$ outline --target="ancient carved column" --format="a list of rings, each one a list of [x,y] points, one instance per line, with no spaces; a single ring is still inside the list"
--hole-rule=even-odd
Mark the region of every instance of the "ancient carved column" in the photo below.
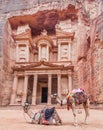
[[[16,49],[16,62],[20,61],[19,60],[19,55],[18,57],[19,52],[19,48],[17,44]]]
[[[39,46],[39,51],[38,56],[40,62],[41,56],[41,46]]]
[[[51,104],[51,96],[50,98],[51,92],[51,88],[52,84],[51,79],[52,81],[52,75],[50,73],[48,76],[48,104]]]
[[[68,58],[70,62],[71,60],[71,41],[69,41],[69,46],[68,44],[69,48],[69,52],[68,50],[69,53]]]
[[[26,46],[27,53],[26,54],[26,61],[29,62],[29,46]]]
[[[60,42],[58,45],[58,61],[60,61]]]
[[[69,92],[72,90],[72,72],[70,71],[68,75],[68,80]]]
[[[36,101],[37,91],[37,83],[38,75],[36,73],[34,76],[33,88],[32,99],[32,105],[36,105]]]
[[[47,61],[49,61],[49,46],[47,46]]]
[[[58,89],[57,87],[58,92],[58,96],[61,97],[61,74],[56,75],[59,77],[57,77],[58,79]]]
[[[18,80],[18,76],[16,75],[15,74],[14,78],[12,91],[10,104],[11,105],[15,104],[16,93],[17,89]]]
[[[22,99],[22,103],[23,105],[25,101],[26,102],[27,95],[28,83],[28,75],[25,75],[24,80],[24,87]]]

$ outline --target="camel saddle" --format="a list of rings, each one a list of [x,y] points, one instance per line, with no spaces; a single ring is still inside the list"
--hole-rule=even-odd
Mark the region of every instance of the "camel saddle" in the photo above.
[[[81,92],[76,92],[73,96],[75,100],[75,103],[78,104],[86,103],[87,99],[87,94],[83,91]]]
[[[80,104],[88,102],[87,101],[88,96],[87,95],[84,91],[80,91],[82,92],[75,92],[71,97],[70,95],[67,99],[67,109],[69,110],[71,108],[71,104],[74,103],[76,104],[74,105],[79,105]]]

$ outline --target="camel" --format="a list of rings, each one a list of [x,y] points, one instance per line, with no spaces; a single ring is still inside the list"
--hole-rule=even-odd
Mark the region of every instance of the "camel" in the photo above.
[[[25,115],[26,113],[31,120],[31,123],[34,124],[39,124],[43,125],[41,124],[46,125],[61,125],[62,123],[62,122],[55,108],[56,107],[52,107],[50,108],[46,107],[39,111],[35,113],[34,113],[30,107],[30,104],[26,102],[26,104],[25,102],[23,108]]]
[[[76,108],[77,105],[83,104],[83,107],[85,111],[85,119],[84,123],[87,124],[88,124],[88,120],[87,122],[89,115],[89,99],[86,93],[83,89],[80,88],[73,90],[72,89],[71,93],[68,94],[66,98],[62,99],[56,94],[56,93],[51,95],[51,99],[52,98],[56,99],[58,103],[62,105],[67,104],[68,111],[71,107],[73,113],[74,119],[74,125],[77,126],[78,125],[77,121]]]

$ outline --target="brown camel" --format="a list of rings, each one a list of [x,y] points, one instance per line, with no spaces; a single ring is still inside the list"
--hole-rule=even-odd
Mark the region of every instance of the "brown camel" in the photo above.
[[[69,93],[65,99],[61,99],[57,94],[52,94],[51,97],[52,98],[56,99],[58,103],[62,105],[67,104],[67,109],[69,110],[71,108],[73,113],[74,119],[74,125],[77,126],[78,125],[77,121],[76,110],[76,106],[82,104],[83,104],[83,107],[85,111],[85,122],[83,123],[87,124],[87,120],[89,115],[89,99],[86,93],[83,89],[75,89],[75,92],[73,89],[71,93]]]

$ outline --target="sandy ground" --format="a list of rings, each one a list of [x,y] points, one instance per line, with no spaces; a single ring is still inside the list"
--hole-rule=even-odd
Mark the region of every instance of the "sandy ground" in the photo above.
[[[82,122],[84,122],[84,117],[85,115],[83,110],[81,108],[82,113],[81,114],[77,114],[78,122],[79,123],[77,127],[76,128],[73,124],[73,117],[71,109],[70,111],[69,111],[65,109],[57,109],[58,113],[60,116],[62,120],[63,124],[64,125],[59,126],[53,125],[49,126],[51,125],[44,125],[32,124],[28,121],[30,121],[27,115],[24,116],[23,110],[17,110],[13,109],[13,110],[8,109],[4,110],[6,109],[0,109],[0,130],[103,130],[103,110],[95,110],[91,109],[90,112],[89,123],[90,124],[86,125]],[[36,109],[32,111],[36,112],[39,111],[37,110],[39,109]],[[26,121],[25,119],[26,117]]]

